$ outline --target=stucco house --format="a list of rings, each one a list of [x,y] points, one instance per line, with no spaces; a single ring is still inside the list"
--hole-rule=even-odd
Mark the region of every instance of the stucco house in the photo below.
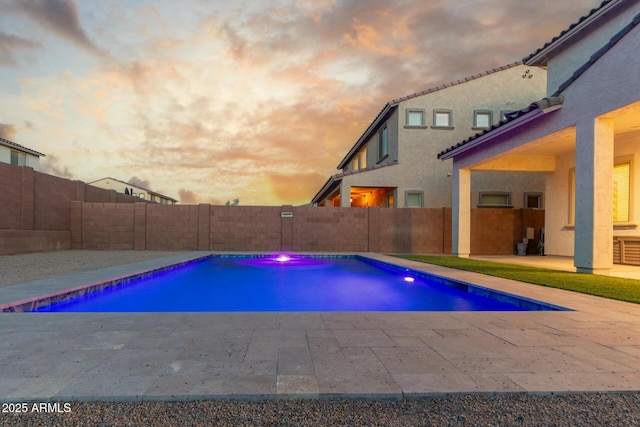
[[[6,139],[0,137],[0,162],[6,163],[19,166],[27,166],[39,171],[40,169],[40,157],[44,157],[46,155]]]
[[[137,185],[109,177],[107,177],[89,183],[87,184],[106,189],[112,189],[120,193],[127,194],[138,197],[142,199],[161,204],[176,204],[177,200],[170,197],[142,187]]]
[[[523,61],[528,66],[546,66],[548,73],[547,96],[492,128],[442,151],[438,156],[442,160],[453,161],[453,252],[459,256],[469,256],[470,238],[469,220],[472,203],[467,194],[475,174],[487,170],[516,171],[524,173],[537,172],[545,176],[545,252],[552,255],[573,256],[576,271],[606,275],[615,263],[640,264],[640,201],[636,188],[640,181],[637,159],[640,152],[640,31],[640,0],[610,0],[603,3]]]
[[[463,139],[500,121],[505,114],[519,110],[545,95],[546,87],[546,70],[542,67],[514,63],[388,102],[338,164],[339,173],[330,177],[313,198],[312,203],[317,206],[365,207],[371,206],[394,207],[419,207],[438,208],[451,206],[451,162],[441,162],[435,156],[438,152]],[[488,172],[475,175],[471,189],[473,202],[477,206],[523,207],[544,208],[544,178],[536,174],[517,174]]]

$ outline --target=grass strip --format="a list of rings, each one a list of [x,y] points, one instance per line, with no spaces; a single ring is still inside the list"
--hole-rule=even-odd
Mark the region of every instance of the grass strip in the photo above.
[[[635,303],[640,303],[640,280],[554,270],[542,268],[509,264],[449,256],[399,255],[391,255],[401,258],[431,264],[525,282],[550,287],[573,291],[612,299]]]

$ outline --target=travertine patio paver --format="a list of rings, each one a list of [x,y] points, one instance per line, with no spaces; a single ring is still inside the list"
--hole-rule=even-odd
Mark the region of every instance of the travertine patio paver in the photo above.
[[[346,397],[397,398],[456,392],[535,392],[640,390],[640,306],[626,303],[371,254],[363,254],[375,258],[570,308],[575,311],[547,312],[235,313],[0,313],[0,399],[13,402],[27,400],[145,400],[301,398]],[[0,288],[0,304],[126,274],[204,255],[199,252],[104,270],[25,283]]]

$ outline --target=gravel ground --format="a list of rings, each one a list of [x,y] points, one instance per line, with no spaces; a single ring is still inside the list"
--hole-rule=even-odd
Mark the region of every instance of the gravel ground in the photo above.
[[[69,413],[40,413],[31,411],[13,415],[1,413],[0,425],[11,426],[191,426],[209,425],[218,426],[631,426],[640,425],[640,394],[635,393],[620,394],[514,395],[454,395],[402,401],[325,400],[247,402],[214,401],[194,402],[98,403],[94,402],[70,402]]]
[[[114,403],[110,402],[62,402],[56,407],[41,408],[28,402],[25,413],[11,413],[17,407],[3,402],[0,413],[0,426],[173,426],[177,425],[254,426],[631,426],[640,425],[640,393],[605,393],[601,394],[561,394],[557,395],[507,394],[446,395],[422,399],[397,401],[327,400],[240,402],[234,401]],[[59,252],[0,256],[0,287],[15,283],[175,255],[180,252],[142,251],[63,251]]]
[[[4,286],[54,276],[70,274],[79,272],[95,270],[112,266],[137,262],[176,255],[182,252],[158,251],[106,251],[72,250],[54,252],[11,255],[0,256],[0,286]]]

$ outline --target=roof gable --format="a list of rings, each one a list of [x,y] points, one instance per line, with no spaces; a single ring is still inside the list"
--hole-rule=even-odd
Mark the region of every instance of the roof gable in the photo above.
[[[527,65],[546,65],[548,56],[556,49],[568,42],[575,36],[590,26],[593,22],[597,20],[609,11],[628,0],[604,0],[598,7],[593,9],[587,14],[583,16],[576,22],[572,24],[566,29],[546,43],[540,48],[523,59],[523,63]]]
[[[507,65],[495,68],[476,74],[454,81],[440,85],[418,92],[391,100],[384,106],[375,118],[337,166],[337,169],[342,169],[351,161],[353,157],[372,134],[376,132],[381,124],[390,116],[400,103],[411,99],[426,95],[469,82],[483,77],[492,74],[518,66],[523,64],[519,61]]]

